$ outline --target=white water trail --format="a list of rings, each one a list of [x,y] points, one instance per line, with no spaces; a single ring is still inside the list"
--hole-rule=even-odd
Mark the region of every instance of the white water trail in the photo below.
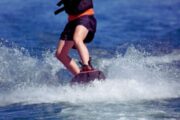
[[[42,59],[34,58],[29,55],[25,54],[20,50],[13,48],[8,48],[4,46],[0,47],[1,52],[0,61],[0,83],[1,87],[0,98],[0,105],[4,105],[16,103],[23,103],[27,104],[36,103],[46,103],[63,102],[67,102],[75,104],[88,103],[105,102],[109,103],[128,101],[150,100],[161,99],[175,98],[180,97],[180,91],[179,77],[180,69],[175,67],[167,65],[179,60],[180,53],[176,52],[160,56],[146,56],[146,53],[139,52],[139,51],[132,47],[129,48],[124,56],[118,55],[116,57],[109,59],[105,58],[101,58],[95,63],[97,68],[103,70],[108,78],[103,82],[95,81],[91,84],[87,86],[80,85],[74,86],[70,86],[68,83],[71,78],[68,73],[64,71],[63,65],[55,58],[53,53],[47,52]]]

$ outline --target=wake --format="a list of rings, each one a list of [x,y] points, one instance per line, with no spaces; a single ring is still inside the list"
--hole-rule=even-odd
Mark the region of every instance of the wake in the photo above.
[[[118,54],[118,55],[112,58],[101,58],[95,61],[96,68],[104,71],[107,78],[105,82],[95,81],[89,85],[85,86],[81,85],[71,86],[70,87],[69,82],[72,76],[67,72],[62,64],[54,57],[54,53],[50,52],[45,53],[42,58],[36,58],[29,55],[28,52],[24,52],[20,49],[14,48],[9,48],[5,46],[1,45],[0,48],[1,53],[0,60],[0,84],[1,88],[0,99],[0,105],[4,105],[16,103],[22,103],[26,104],[39,103],[67,102],[75,104],[88,103],[105,102],[120,102],[129,101],[152,100],[161,99],[176,98],[180,97],[180,84],[179,77],[180,69],[177,67],[179,63],[180,59],[180,51],[175,51],[172,53],[159,56],[152,56],[146,53],[142,53],[133,47],[128,48],[125,55]]]

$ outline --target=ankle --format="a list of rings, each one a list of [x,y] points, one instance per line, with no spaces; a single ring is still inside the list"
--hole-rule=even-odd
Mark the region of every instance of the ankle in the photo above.
[[[94,70],[94,69],[91,63],[91,57],[90,57],[88,62],[89,63],[85,64],[81,62],[79,62],[82,67],[81,68],[81,72],[84,71],[90,71]]]
[[[83,72],[90,71],[94,70],[91,66],[87,65],[82,65],[80,72]]]

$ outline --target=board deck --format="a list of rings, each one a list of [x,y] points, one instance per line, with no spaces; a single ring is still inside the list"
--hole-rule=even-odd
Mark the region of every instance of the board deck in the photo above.
[[[81,84],[88,83],[95,80],[105,80],[105,76],[103,72],[98,70],[92,70],[94,71],[82,72],[74,77],[71,81],[72,85],[74,83],[80,83]]]

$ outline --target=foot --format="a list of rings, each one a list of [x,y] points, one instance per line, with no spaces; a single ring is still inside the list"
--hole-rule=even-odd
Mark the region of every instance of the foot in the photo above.
[[[94,69],[90,66],[88,65],[84,65],[81,67],[81,71],[79,72],[83,72],[92,71]]]
[[[92,66],[91,61],[91,57],[88,62],[88,65],[86,65],[80,62],[80,63],[82,66],[80,72],[85,72],[94,70],[94,68]]]

